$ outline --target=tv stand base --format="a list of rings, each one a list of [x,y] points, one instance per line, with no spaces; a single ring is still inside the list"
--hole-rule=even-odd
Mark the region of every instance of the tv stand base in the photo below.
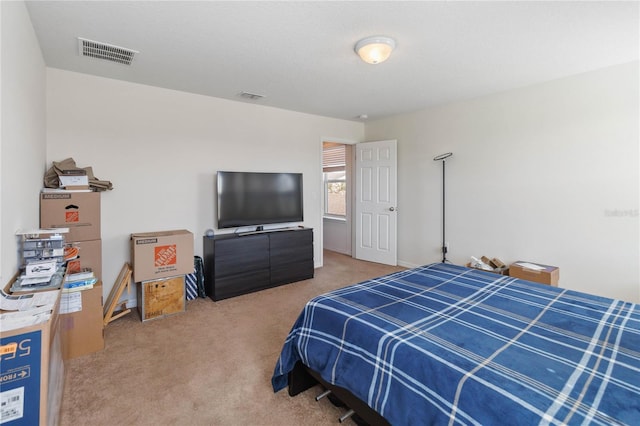
[[[296,227],[237,234],[226,234],[203,237],[203,253],[206,294],[216,301],[314,277],[313,243],[313,232],[311,228]]]

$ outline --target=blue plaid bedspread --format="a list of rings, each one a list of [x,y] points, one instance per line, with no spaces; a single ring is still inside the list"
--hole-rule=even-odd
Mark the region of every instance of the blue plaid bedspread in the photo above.
[[[309,301],[287,337],[272,378],[274,392],[288,385],[287,374],[298,360],[320,374],[326,381],[349,390],[394,425],[455,424],[500,425],[551,424],[640,424],[640,305],[576,292],[458,266],[439,263],[402,271],[330,292]]]

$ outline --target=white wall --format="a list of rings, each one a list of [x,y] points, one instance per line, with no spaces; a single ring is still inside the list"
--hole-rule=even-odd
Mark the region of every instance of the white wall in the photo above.
[[[19,264],[18,244],[14,233],[20,229],[38,228],[39,222],[39,191],[42,186],[42,180],[45,167],[45,64],[27,11],[23,2],[8,2],[4,1],[0,3],[1,25],[1,116],[0,120],[1,134],[0,157],[0,281],[3,287],[17,271]]]
[[[639,63],[633,62],[529,87],[368,123],[365,128],[366,140],[398,139],[399,175],[399,257],[405,265],[416,265],[440,260],[442,165],[432,160],[435,155],[451,151],[455,155],[446,162],[447,238],[450,245],[448,259],[459,264],[466,263],[471,255],[497,257],[507,262],[526,260],[559,266],[561,287],[632,301],[640,303],[639,172]]]
[[[195,254],[202,255],[202,236],[207,228],[215,228],[214,197],[214,175],[217,170],[303,172],[305,226],[314,228],[316,266],[320,266],[321,184],[321,141],[326,137],[362,140],[364,127],[362,123],[333,119],[240,102],[236,102],[49,68],[47,74],[47,164],[72,156],[79,166],[92,166],[96,177],[113,182],[114,190],[102,193],[103,291],[108,294],[123,264],[130,259],[129,236],[133,233],[186,228],[195,234]]]
[[[345,220],[330,218],[323,218],[323,248],[329,250],[348,255],[351,255],[351,238],[350,233],[347,232],[347,224]]]

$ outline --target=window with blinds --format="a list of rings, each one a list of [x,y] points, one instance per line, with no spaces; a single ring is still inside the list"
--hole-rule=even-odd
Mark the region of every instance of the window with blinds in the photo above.
[[[323,145],[323,171],[325,191],[325,216],[342,218],[346,217],[346,196],[347,192],[346,175],[346,152],[345,145],[335,143],[325,142]]]
[[[329,172],[341,170],[344,171],[346,166],[345,145],[339,144],[327,143],[325,142],[323,146],[323,172]]]

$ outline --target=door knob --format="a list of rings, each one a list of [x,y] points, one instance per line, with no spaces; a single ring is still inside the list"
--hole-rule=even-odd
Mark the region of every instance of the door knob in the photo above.
[[[390,206],[389,211],[393,211],[391,212],[395,211],[395,207],[391,207]]]

